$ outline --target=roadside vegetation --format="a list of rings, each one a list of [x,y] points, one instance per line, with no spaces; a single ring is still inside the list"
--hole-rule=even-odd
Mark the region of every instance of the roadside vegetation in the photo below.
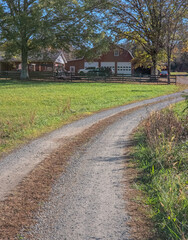
[[[99,110],[121,105],[140,100],[159,96],[160,95],[168,94],[179,90],[179,87],[175,86],[162,86],[126,84],[113,84],[87,83],[81,84],[59,83],[29,82],[23,82],[11,80],[1,80],[0,83],[0,154],[4,151],[11,149],[26,141],[39,136],[44,133],[52,130],[79,118],[90,114]]]
[[[140,171],[140,175],[137,184],[138,188],[145,193],[144,204],[151,205],[151,212],[149,213],[155,224],[160,239],[188,239],[188,100],[187,100],[167,109],[151,114],[149,118],[145,121],[135,134],[136,146],[133,152],[134,160]]]

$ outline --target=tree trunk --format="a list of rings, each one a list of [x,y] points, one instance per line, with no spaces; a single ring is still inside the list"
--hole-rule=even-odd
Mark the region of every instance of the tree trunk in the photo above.
[[[152,59],[153,65],[151,69],[151,75],[155,76],[158,75],[157,68],[157,64],[156,57],[155,55]]]
[[[171,66],[171,53],[169,45],[167,48],[167,52],[168,64],[168,70],[167,68],[168,72],[168,84],[170,84],[170,80]]]
[[[27,80],[29,79],[28,68],[27,59],[28,61],[28,53],[27,48],[26,46],[22,46],[22,62],[21,77],[20,75],[21,80]]]

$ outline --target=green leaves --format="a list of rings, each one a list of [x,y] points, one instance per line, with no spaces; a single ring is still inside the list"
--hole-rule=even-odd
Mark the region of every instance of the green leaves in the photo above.
[[[188,6],[186,0],[177,0],[179,1],[172,0],[166,1],[150,0],[152,1],[144,0],[117,0],[113,1],[111,0],[112,7],[109,11],[111,12],[109,28],[116,35],[118,40],[122,40],[126,39],[130,40],[135,41],[140,45],[147,55],[150,55],[152,65],[153,65],[155,69],[158,64],[161,52],[166,51],[166,46],[169,45],[172,50],[177,42],[177,36],[181,34],[176,34],[178,30],[178,26],[182,21],[183,17],[185,20],[185,13]],[[171,54],[169,58],[170,61]],[[153,70],[156,72],[156,69]],[[180,33],[183,31],[179,31]]]
[[[79,1],[75,0],[39,0],[41,1],[33,0],[32,1],[26,0],[4,0],[2,5],[0,7],[1,18],[0,22],[1,40],[4,43],[3,48],[6,52],[7,57],[16,54],[22,55],[22,71],[24,67],[27,73],[27,57],[33,53],[49,48],[60,49],[64,48],[68,49],[70,45],[76,48],[84,50],[86,46],[90,46],[95,43],[99,45],[99,39],[104,39],[104,33],[100,34],[101,26],[101,16],[98,12],[101,6],[105,1],[99,1],[99,5],[90,0],[83,0]],[[23,78],[27,78],[29,76],[25,72]]]

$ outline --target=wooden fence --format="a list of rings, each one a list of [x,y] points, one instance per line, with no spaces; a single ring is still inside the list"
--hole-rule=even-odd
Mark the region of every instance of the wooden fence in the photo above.
[[[41,81],[48,81],[69,82],[95,82],[116,83],[130,83],[128,82],[135,83],[140,83],[161,84],[168,84],[168,80],[165,76],[165,78],[161,78],[160,76],[156,75],[157,76],[147,75],[121,75],[101,76],[87,76],[89,75],[83,76],[71,74],[66,74],[58,75],[52,72],[29,72],[30,80]],[[0,72],[0,79],[20,79],[20,72],[18,71],[11,71],[7,72]],[[177,76],[170,76],[170,83],[172,84],[176,84],[177,80]]]
[[[130,83],[128,82],[135,83],[147,83],[164,84],[168,84],[168,79],[166,78],[162,78],[159,76],[149,76],[151,75],[143,76],[125,75],[120,75],[102,76],[75,76],[77,75],[73,76],[69,79],[67,79],[67,81],[76,82],[80,81],[81,82],[97,82],[116,83]],[[172,84],[176,84],[176,76],[170,76],[170,83]]]
[[[30,79],[33,80],[47,80],[52,81],[54,80],[54,76],[53,72],[29,72]],[[0,79],[20,79],[20,71],[3,71],[1,72],[0,73]]]

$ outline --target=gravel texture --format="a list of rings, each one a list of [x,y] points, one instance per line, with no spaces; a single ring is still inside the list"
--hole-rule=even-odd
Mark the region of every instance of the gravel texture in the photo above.
[[[51,240],[131,240],[129,233],[129,229],[126,224],[129,218],[126,212],[126,203],[124,199],[126,186],[123,180],[124,168],[126,159],[124,155],[126,145],[129,144],[129,137],[133,129],[152,111],[158,110],[181,100],[180,94],[175,94],[176,98],[172,100],[145,107],[128,114],[109,126],[101,133],[95,137],[74,155],[71,159],[66,171],[59,179],[54,186],[48,202],[46,202],[36,219],[36,223],[24,239]],[[117,111],[125,110],[124,106],[113,110],[107,111],[72,124],[81,124],[96,121],[98,121],[101,116],[105,117],[109,114],[113,114]],[[135,107],[137,103],[125,107]],[[164,96],[156,100],[164,99]],[[143,100],[142,104],[147,102]]]
[[[179,84],[183,84],[188,85],[188,76],[177,76],[177,83]]]

